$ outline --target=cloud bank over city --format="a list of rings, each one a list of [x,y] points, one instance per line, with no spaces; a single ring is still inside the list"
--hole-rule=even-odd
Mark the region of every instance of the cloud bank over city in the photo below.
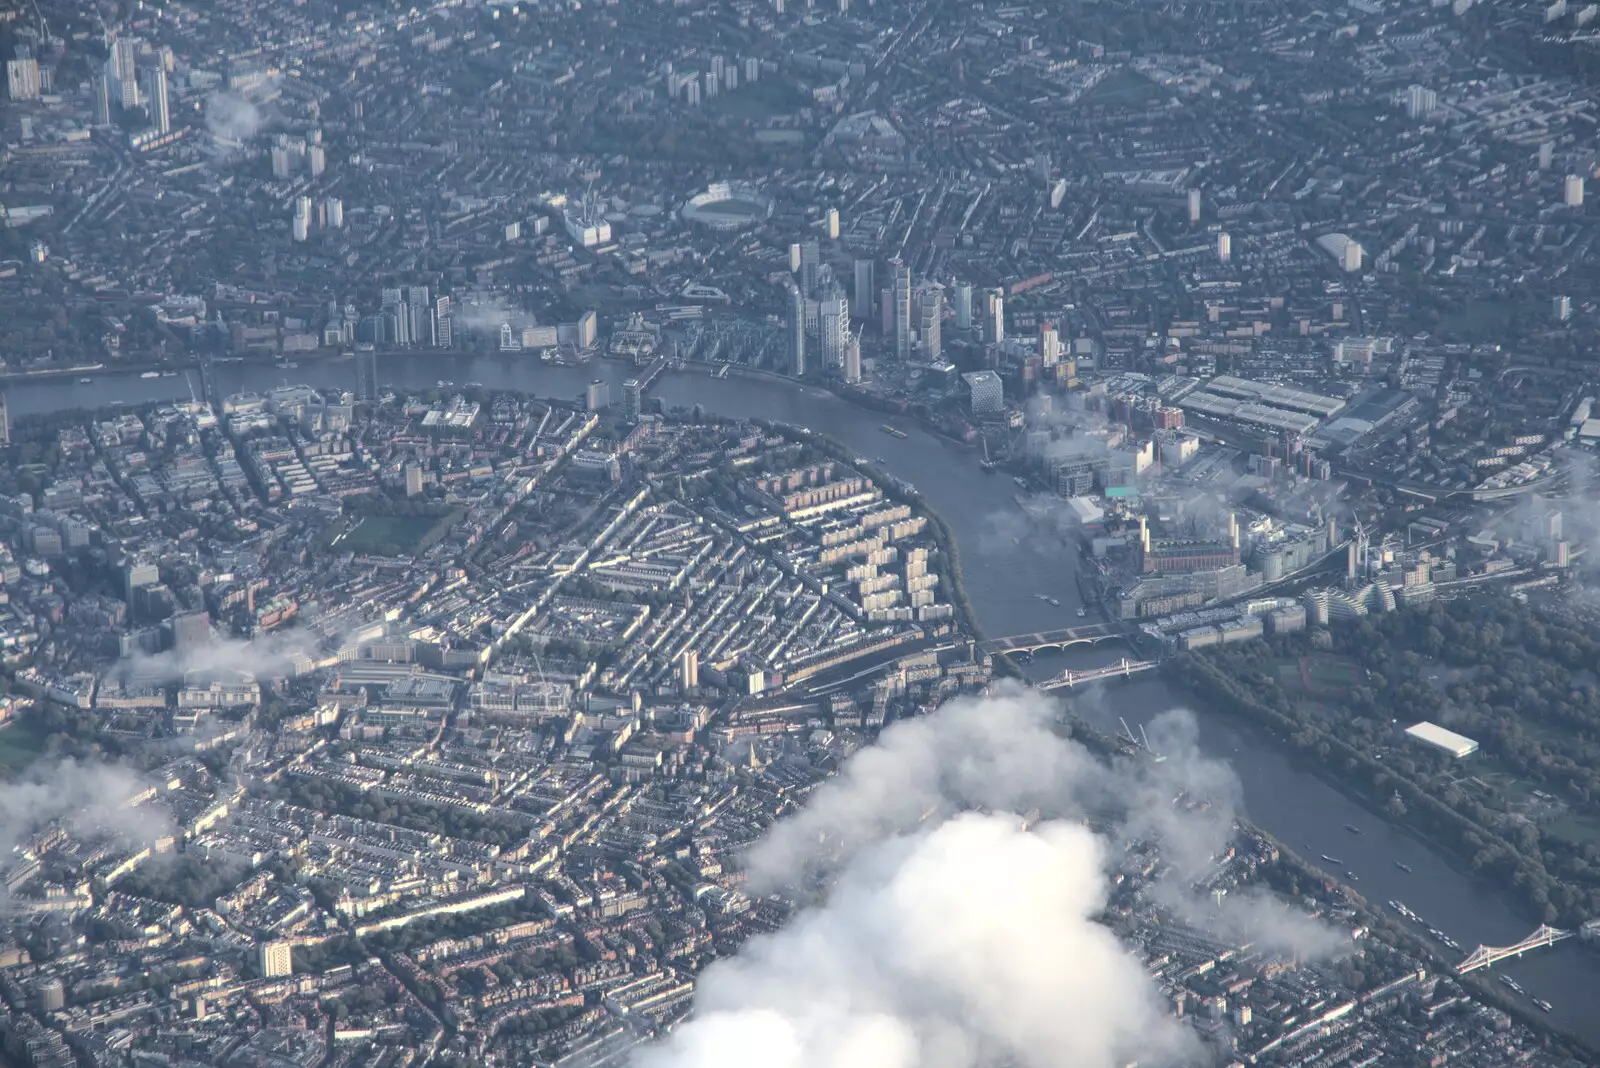
[[[1227,845],[1238,786],[1225,766],[1199,756],[1188,714],[1168,715],[1152,726],[1167,760],[1105,763],[1059,730],[1055,702],[1037,692],[1009,686],[989,697],[956,699],[925,718],[897,722],[813,794],[803,809],[776,824],[748,856],[749,889],[808,902],[786,926],[706,970],[699,982],[693,1019],[638,1057],[638,1068],[721,1068],[752,1064],[832,1068],[933,1066],[1177,1064],[1200,1055],[1192,1033],[1177,1021],[1138,961],[1098,919],[1107,905],[1112,873],[1131,845],[1157,842],[1164,869],[1153,893],[1190,922],[1250,938],[1269,948],[1314,956],[1337,952],[1340,937],[1267,898],[1213,899],[1196,888]]]
[[[260,131],[265,121],[259,107],[245,96],[232,92],[215,92],[207,98],[205,108],[205,121],[207,130],[214,140],[238,145],[248,141]]]
[[[151,654],[139,654],[116,662],[108,673],[109,677],[124,681],[179,681],[189,672],[215,675],[232,672],[246,673],[261,680],[295,674],[296,663],[304,663],[317,656],[318,636],[305,628],[292,628],[280,631],[270,631],[252,640],[213,636],[204,641]]]
[[[37,829],[55,822],[66,822],[80,833],[105,832],[132,843],[147,844],[172,831],[172,818],[162,807],[136,803],[151,783],[130,768],[110,763],[66,759],[36,763],[23,778],[0,784],[0,856],[7,855]]]
[[[1108,1066],[1136,1059],[1154,1063],[1174,1062],[1190,1049],[1187,1034],[1167,1013],[1140,966],[1093,917],[1105,903],[1104,856],[1100,841],[1083,826],[1051,822],[1030,833],[1015,816],[966,813],[922,833],[892,836],[858,852],[840,874],[827,904],[803,913],[780,933],[751,942],[740,955],[710,968],[699,986],[695,1017],[666,1044],[641,1056],[641,1068],[729,1068],[760,1063],[780,1068],[899,1068],[988,1064]]]

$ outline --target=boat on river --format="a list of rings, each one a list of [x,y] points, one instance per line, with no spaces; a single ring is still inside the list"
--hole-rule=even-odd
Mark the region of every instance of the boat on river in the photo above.
[[[1343,865],[1343,861],[1337,858],[1322,853],[1319,858],[1324,862],[1336,865]]]
[[[881,424],[879,428],[883,432],[900,439],[905,439],[909,436],[906,431],[888,424]]]

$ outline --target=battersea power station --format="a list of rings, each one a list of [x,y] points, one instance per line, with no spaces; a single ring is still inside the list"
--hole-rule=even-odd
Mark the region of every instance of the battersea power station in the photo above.
[[[1211,570],[1239,564],[1241,559],[1239,527],[1235,513],[1229,512],[1227,519],[1226,534],[1220,538],[1191,536],[1153,537],[1147,519],[1140,517],[1140,553],[1139,570],[1145,574],[1157,574]]]

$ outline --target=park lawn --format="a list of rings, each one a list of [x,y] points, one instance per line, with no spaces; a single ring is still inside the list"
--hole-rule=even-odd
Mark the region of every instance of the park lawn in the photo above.
[[[1539,823],[1541,832],[1579,845],[1600,842],[1600,817],[1570,810],[1551,820]]]
[[[338,546],[341,550],[361,554],[401,556],[413,554],[437,524],[453,522],[453,516],[438,518],[428,517],[366,516],[352,531],[339,541]]]
[[[811,100],[795,86],[779,78],[766,78],[753,83],[742,83],[734,92],[724,92],[702,102],[706,111],[713,114],[721,113],[740,119],[763,121],[774,117],[793,114],[812,104]]]
[[[1273,674],[1280,687],[1289,694],[1303,694],[1305,690],[1303,678],[1298,659],[1280,659],[1273,662]]]
[[[1309,692],[1332,696],[1344,696],[1365,681],[1365,672],[1352,658],[1328,653],[1314,653],[1301,659],[1300,666],[1303,681]]]
[[[1352,658],[1328,653],[1314,653],[1303,657],[1275,660],[1272,670],[1280,686],[1288,693],[1338,699],[1346,696],[1366,679],[1363,669]]]
[[[1146,76],[1128,68],[1120,68],[1106,76],[1085,95],[1082,102],[1086,105],[1097,106],[1118,106],[1133,107],[1146,104],[1161,95],[1161,89]]]
[[[1483,787],[1470,781],[1475,778],[1505,796],[1509,811],[1520,814],[1531,820],[1544,835],[1559,837],[1578,845],[1600,842],[1600,815],[1579,811],[1558,797],[1538,798],[1535,793],[1541,788],[1490,754],[1481,751],[1469,758],[1460,769],[1464,776],[1460,786],[1470,791],[1481,791]]]
[[[1487,298],[1463,302],[1461,306],[1444,314],[1439,328],[1454,334],[1473,336],[1486,335],[1497,335],[1510,327],[1516,306],[1508,300]]]
[[[29,766],[44,753],[48,735],[31,722],[20,719],[0,728],[0,777],[6,777]]]

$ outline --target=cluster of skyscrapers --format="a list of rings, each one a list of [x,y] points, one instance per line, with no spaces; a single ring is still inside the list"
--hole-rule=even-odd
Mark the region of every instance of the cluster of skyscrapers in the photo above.
[[[172,126],[168,89],[168,74],[173,60],[169,48],[158,52],[154,63],[142,69],[137,64],[137,42],[133,37],[122,36],[111,39],[108,57],[103,69],[93,80],[92,87],[96,125],[109,125],[113,105],[125,111],[143,107],[147,110],[154,136],[165,136],[171,132]],[[12,75],[9,71],[13,99],[36,98],[41,89],[37,62],[29,59],[33,72],[31,81],[32,97],[17,97],[18,77],[27,82],[24,70]]]
[[[895,353],[899,359],[938,362],[944,359],[942,329],[947,306],[947,286],[932,280],[915,281],[908,266],[896,259],[889,264],[891,275],[890,284],[881,288],[882,326],[885,336],[893,339]],[[1005,342],[1004,289],[986,291],[984,313],[985,343],[998,344]],[[966,333],[976,326],[973,285],[962,282],[953,286],[955,327]],[[870,261],[857,261],[858,288],[864,276],[870,279],[872,265]]]
[[[321,177],[326,167],[326,150],[322,143],[321,130],[312,129],[304,138],[292,137],[286,134],[278,134],[270,151],[273,176],[279,179],[290,178],[303,171],[313,177]]]
[[[868,323],[877,307],[885,351],[898,360],[938,363],[944,360],[943,322],[949,309],[948,287],[932,279],[915,280],[910,267],[899,259],[887,262],[887,278],[881,278],[876,260],[854,259],[850,295],[821,254],[823,245],[815,239],[790,245],[790,278],[786,312],[789,371],[800,377],[809,371],[839,375],[852,384],[860,379],[860,327],[850,325]],[[1005,342],[1004,289],[995,288],[984,292],[983,341],[994,346]],[[977,327],[972,284],[960,282],[953,287],[955,327],[964,333]],[[823,228],[831,240],[839,236],[838,210],[829,209]]]
[[[661,73],[669,99],[681,99],[690,106],[698,106],[705,100],[716,98],[722,91],[733,92],[739,88],[741,71],[746,85],[759,81],[761,70],[760,60],[754,56],[741,60],[715,55],[710,58],[709,69],[703,72],[696,70],[678,71],[670,60],[661,63]]]
[[[816,239],[791,245],[790,268],[795,277],[790,280],[787,297],[787,350],[790,371],[798,377],[806,375],[809,370],[838,375],[851,384],[861,379],[859,333],[851,326],[851,305],[842,283],[835,277],[832,267],[822,261],[820,244]],[[837,212],[830,211],[828,224],[831,233],[837,234]],[[814,366],[807,357],[814,349],[817,358]]]
[[[454,342],[454,311],[451,297],[443,295],[434,297],[427,286],[386,287],[382,291],[380,309],[376,315],[359,316],[354,305],[344,305],[340,343],[370,344],[379,347],[402,348],[420,347],[451,348]]]
[[[292,225],[292,236],[297,243],[309,240],[312,229],[344,229],[344,212],[341,198],[327,197],[314,200],[310,195],[300,195],[295,198]]]

